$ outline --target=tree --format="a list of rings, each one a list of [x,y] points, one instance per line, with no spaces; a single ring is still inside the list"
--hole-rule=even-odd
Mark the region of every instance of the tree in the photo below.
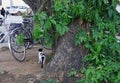
[[[35,14],[35,11],[36,13],[39,8],[42,2],[42,0],[22,0],[29,5]]]
[[[116,36],[115,38],[116,33],[118,33],[120,29],[119,30],[120,25],[119,14],[115,9],[117,2],[117,0],[114,1],[110,0],[56,0],[52,1],[52,0],[47,3],[40,6],[39,12],[34,16],[37,18],[41,18],[34,21],[38,22],[37,23],[36,27],[39,28],[40,26],[44,27],[43,33],[39,35],[43,35],[46,44],[55,48],[55,54],[53,58],[50,63],[49,62],[44,70],[58,77],[62,83],[74,83],[75,80],[71,79],[69,81],[67,75],[73,67],[77,70],[79,70],[84,66],[83,57],[85,56],[84,60],[88,63],[87,67],[83,69],[82,74],[84,74],[78,82],[81,83],[85,82],[94,83],[105,82],[116,83],[120,81],[120,75],[119,73],[120,69],[119,64],[120,66],[120,44],[116,42]],[[40,5],[43,3],[42,0]]]

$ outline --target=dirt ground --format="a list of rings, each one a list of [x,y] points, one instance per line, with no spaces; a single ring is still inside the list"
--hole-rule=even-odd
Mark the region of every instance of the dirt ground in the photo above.
[[[0,51],[0,83],[40,83],[40,77],[43,73],[43,71],[42,73],[43,69],[41,69],[40,64],[38,62],[38,50],[39,46],[34,46],[33,48],[27,51],[27,53],[25,61],[21,62],[16,61],[11,54],[8,48],[7,47],[3,47]],[[50,54],[52,53],[51,50],[43,50],[45,54],[49,55]]]

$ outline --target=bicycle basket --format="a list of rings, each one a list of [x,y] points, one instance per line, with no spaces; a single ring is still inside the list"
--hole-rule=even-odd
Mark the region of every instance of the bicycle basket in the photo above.
[[[10,32],[11,31],[16,28],[21,28],[22,27],[22,23],[11,23],[9,27]]]

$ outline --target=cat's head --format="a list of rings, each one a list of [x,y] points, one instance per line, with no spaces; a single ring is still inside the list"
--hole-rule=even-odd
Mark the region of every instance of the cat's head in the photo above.
[[[37,50],[40,52],[42,52],[44,50],[41,48]]]

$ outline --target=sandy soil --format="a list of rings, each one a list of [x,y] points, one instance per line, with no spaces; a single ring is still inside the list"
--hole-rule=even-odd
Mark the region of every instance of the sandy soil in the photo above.
[[[21,62],[16,61],[11,54],[8,48],[6,47],[5,47],[1,49],[0,52],[0,83],[19,83],[17,82],[22,83],[29,83],[30,80],[26,81],[26,79],[30,78],[30,79],[35,78],[36,78],[36,79],[40,77],[40,73],[42,73],[42,69],[40,68],[40,64],[38,62],[38,47],[34,47],[31,49],[27,51],[27,53],[25,61]],[[44,51],[46,54],[50,54],[51,52],[52,51],[48,51],[44,50]],[[38,82],[34,82],[37,81],[34,79],[31,81],[35,80],[35,81],[33,82],[31,82],[30,83],[37,83]],[[19,80],[21,79],[22,81]],[[23,79],[24,77],[24,81]],[[8,79],[9,78],[11,79]]]

